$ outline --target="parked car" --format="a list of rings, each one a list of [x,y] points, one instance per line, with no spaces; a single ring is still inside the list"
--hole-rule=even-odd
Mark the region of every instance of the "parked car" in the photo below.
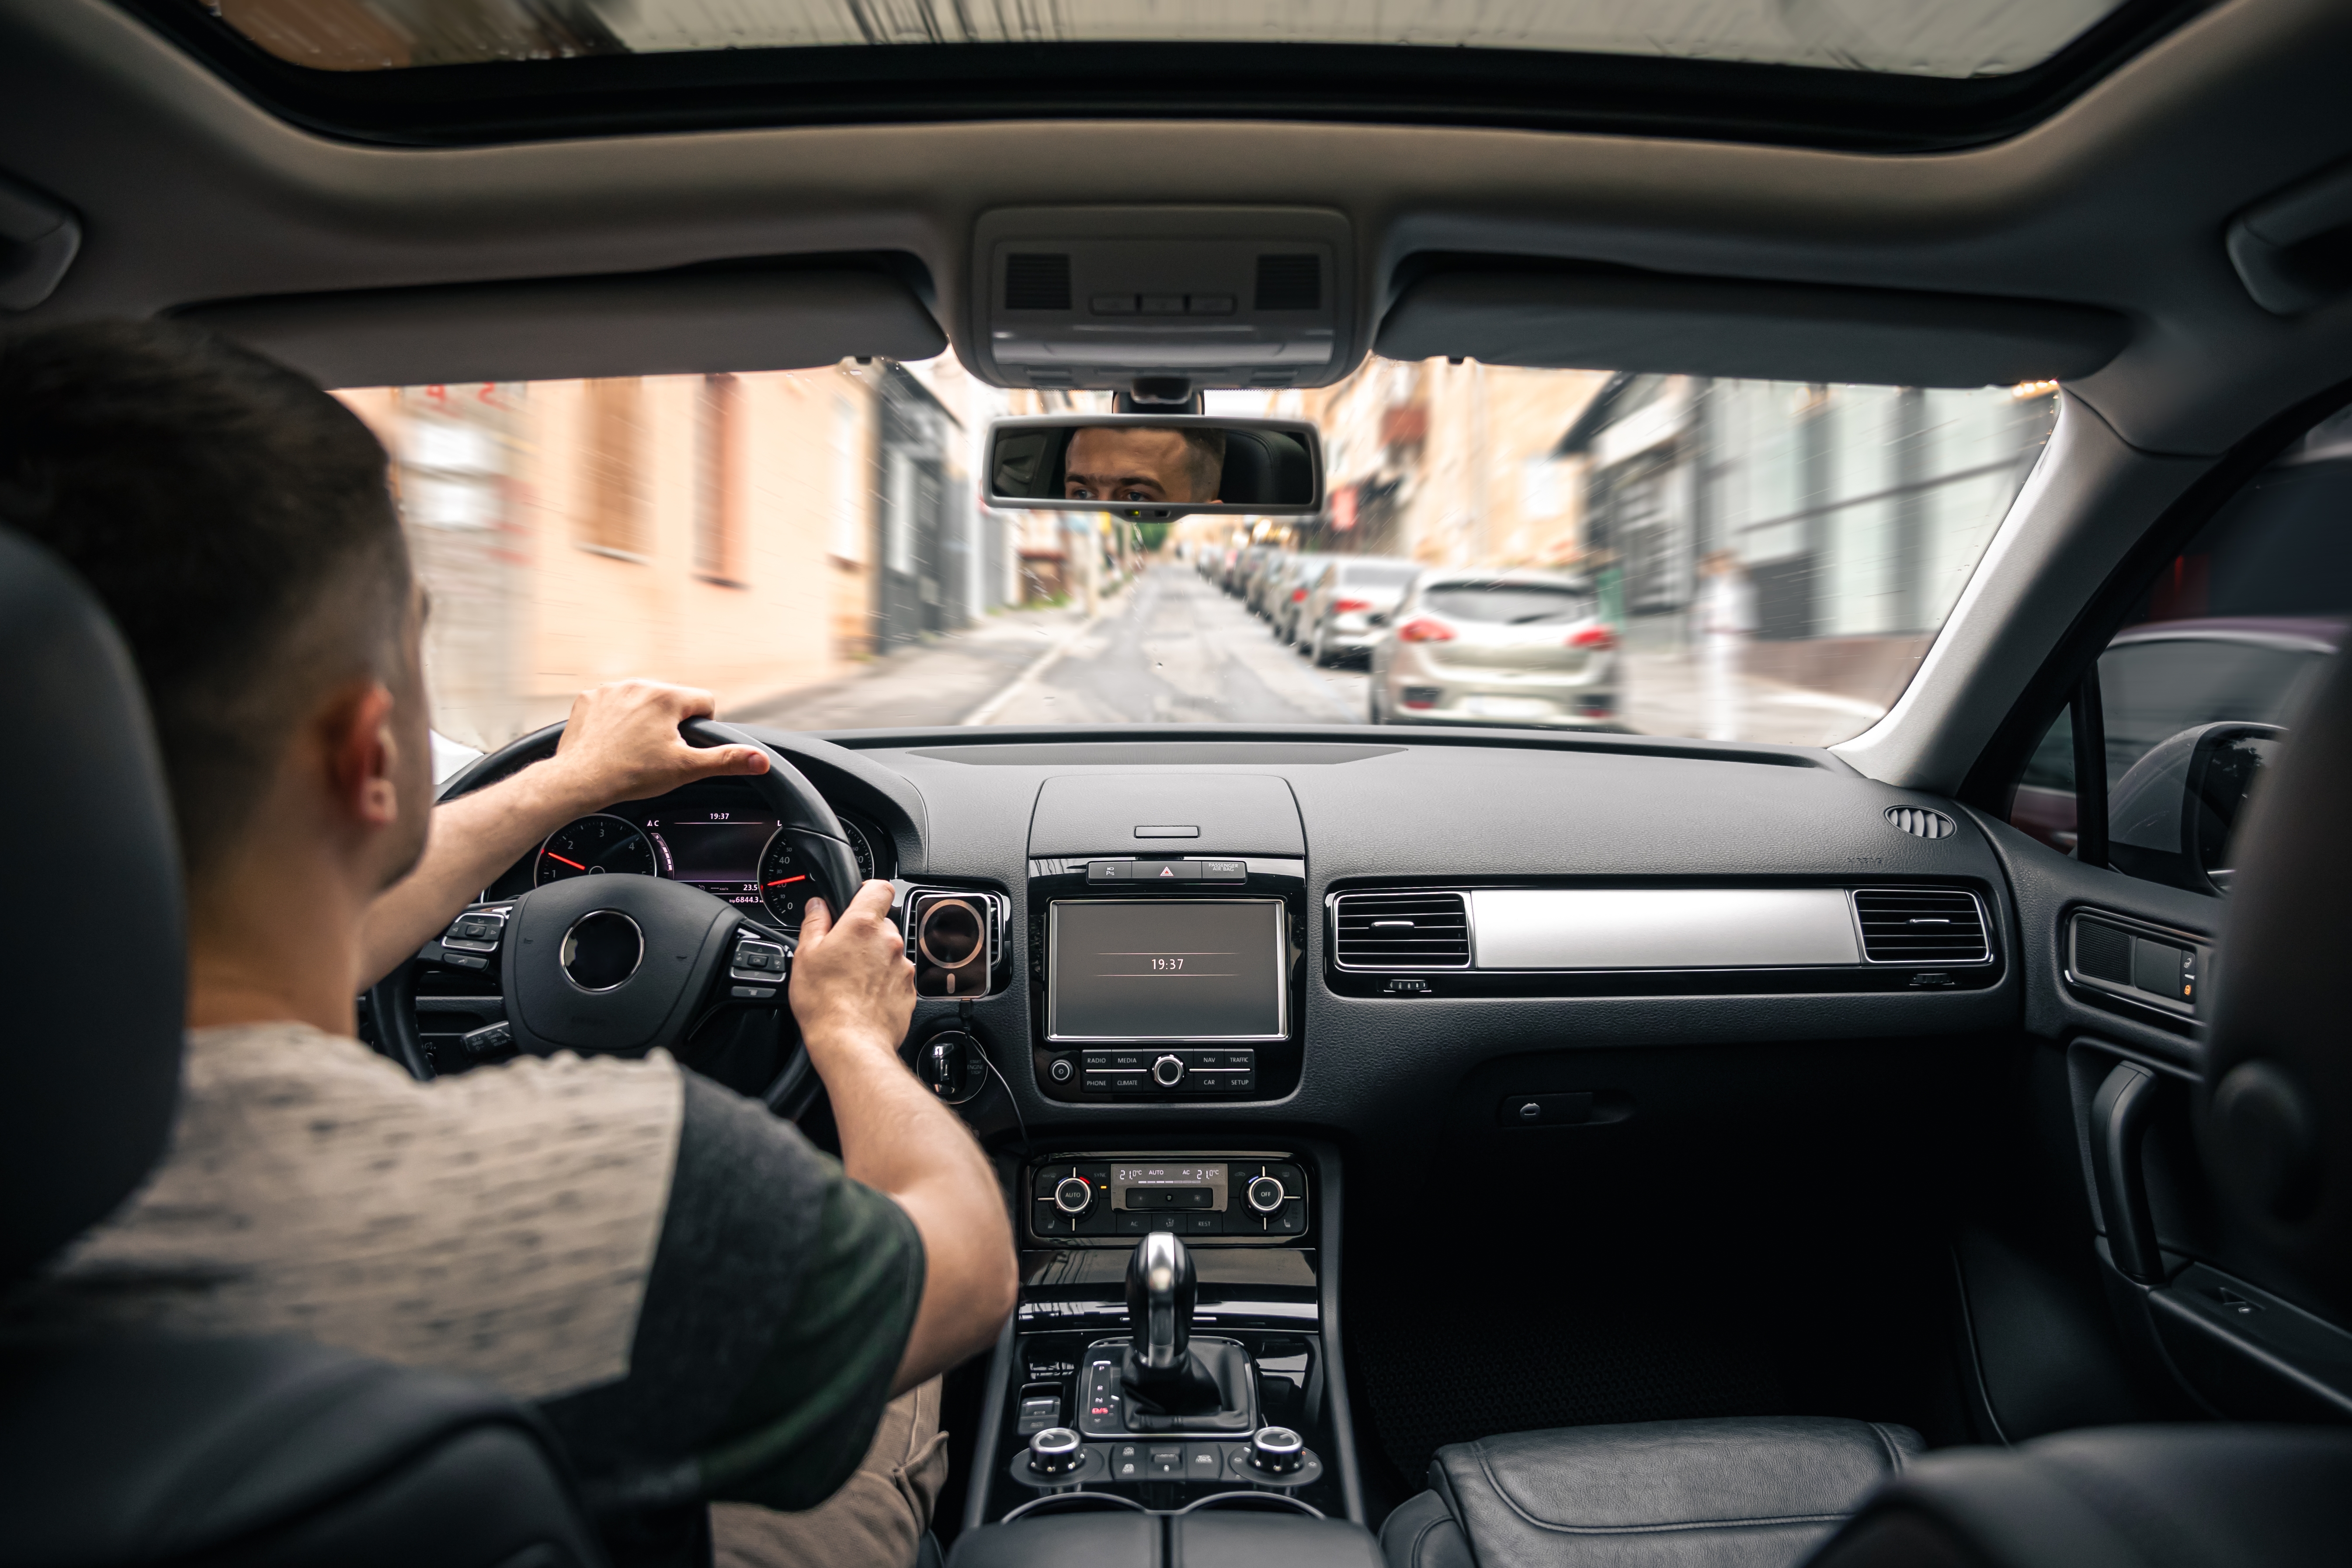
[[[1271,597],[1281,579],[1295,562],[1294,553],[1285,548],[1269,552],[1262,562],[1251,583],[1246,600],[1252,611],[1263,618],[1271,619]]]
[[[1618,710],[1618,637],[1600,615],[1598,598],[1586,580],[1570,575],[1535,573],[1449,570],[1423,574],[1403,597],[1371,651],[1370,719],[1374,723],[1501,724],[1585,728],[1613,727]]]
[[[1320,553],[1302,553],[1289,556],[1265,593],[1265,615],[1277,637],[1286,644],[1297,642],[1299,633],[1300,615],[1316,584],[1325,573],[1331,558]]]
[[[1239,551],[1226,573],[1223,585],[1227,592],[1248,602],[1254,582],[1276,547],[1264,544],[1252,544]]]
[[[1422,567],[1414,562],[1387,557],[1339,556],[1318,581],[1301,610],[1297,645],[1320,668],[1362,656],[1381,635],[1377,621],[1392,611]]]

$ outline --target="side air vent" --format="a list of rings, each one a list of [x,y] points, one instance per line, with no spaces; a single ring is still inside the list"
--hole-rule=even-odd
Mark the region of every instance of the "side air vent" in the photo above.
[[[1314,254],[1275,254],[1257,257],[1254,309],[1259,310],[1314,310],[1321,309],[1320,258]]]
[[[1930,889],[1857,889],[1852,896],[1861,929],[1864,958],[1870,963],[1961,964],[1987,962],[1990,955],[1984,915],[1974,895],[1964,891]]]
[[[1015,253],[1005,256],[1004,306],[1006,310],[1066,311],[1071,308],[1071,258],[1066,253]]]
[[[1470,942],[1466,900],[1459,892],[1343,893],[1334,902],[1334,957],[1339,968],[1379,970],[1467,968],[1470,962]]]
[[[1940,839],[1951,837],[1956,831],[1956,825],[1951,818],[1938,812],[1919,807],[1896,806],[1886,809],[1885,817],[1892,826],[1909,835],[1925,839]]]

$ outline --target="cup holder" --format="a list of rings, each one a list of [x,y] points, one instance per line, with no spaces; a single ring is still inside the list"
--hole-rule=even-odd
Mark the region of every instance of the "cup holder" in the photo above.
[[[1149,1512],[1140,1502],[1118,1495],[1097,1491],[1077,1490],[1047,1494],[1018,1506],[1007,1512],[999,1522],[1006,1525],[1023,1519],[1062,1513],[1127,1510],[1140,1513]]]
[[[1290,1494],[1266,1491],[1229,1491],[1213,1494],[1191,1504],[1180,1511],[1182,1515],[1212,1510],[1283,1512],[1319,1519],[1327,1517],[1321,1510]]]

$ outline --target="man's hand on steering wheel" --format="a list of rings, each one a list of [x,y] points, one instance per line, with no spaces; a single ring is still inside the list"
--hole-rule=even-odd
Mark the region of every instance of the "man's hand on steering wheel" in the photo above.
[[[893,889],[887,880],[866,880],[838,922],[833,921],[823,899],[813,898],[805,908],[791,975],[789,997],[804,1045],[822,1077],[840,1054],[867,1049],[894,1054],[908,1029],[916,999],[913,965],[907,960],[903,935],[889,917]]]
[[[651,798],[701,778],[731,774],[755,774],[768,771],[768,758],[756,748],[738,745],[696,748],[686,743],[677,728],[687,720],[711,717],[716,708],[709,691],[654,681],[632,679],[604,684],[583,693],[574,700],[554,757],[541,765],[580,811],[598,810],[614,802]]]

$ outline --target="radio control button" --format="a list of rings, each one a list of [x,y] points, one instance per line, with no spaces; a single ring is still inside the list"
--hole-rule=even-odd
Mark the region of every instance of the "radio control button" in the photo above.
[[[1186,1065],[1176,1056],[1171,1054],[1159,1057],[1151,1067],[1150,1073],[1154,1082],[1163,1088],[1173,1088],[1182,1080],[1186,1072]]]

